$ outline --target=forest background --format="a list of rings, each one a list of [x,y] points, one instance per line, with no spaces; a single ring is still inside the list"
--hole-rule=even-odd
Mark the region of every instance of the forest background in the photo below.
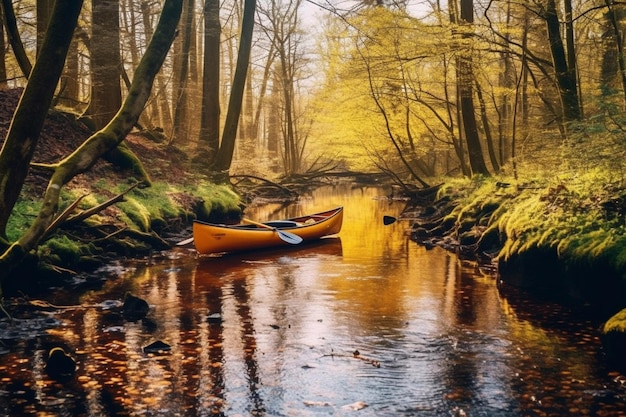
[[[25,90],[0,152],[1,187],[0,244],[3,265],[12,265],[45,242],[66,218],[60,209],[80,207],[87,210],[105,201],[107,185],[69,193],[62,187],[103,157],[143,185],[150,184],[150,171],[160,167],[142,167],[142,154],[131,152],[123,141],[128,133],[139,132],[169,150],[173,164],[180,164],[180,150],[190,158],[184,175],[203,175],[197,183],[225,196],[229,191],[214,185],[239,173],[277,179],[334,172],[383,172],[408,192],[412,183],[422,188],[460,177],[474,190],[484,186],[484,197],[513,184],[516,190],[542,189],[527,201],[522,214],[492,224],[508,236],[532,229],[529,216],[541,211],[549,221],[556,211],[567,228],[532,237],[533,244],[558,245],[574,231],[595,232],[594,247],[623,246],[625,201],[624,180],[626,69],[623,53],[625,5],[614,1],[531,0],[379,1],[182,0],[154,1],[102,0],[75,2],[44,0],[3,1],[3,58],[0,62],[0,88]],[[10,152],[11,137],[21,126],[40,127],[29,115],[55,110],[87,126],[98,149],[89,153],[89,163],[79,165],[76,151],[46,165],[32,159],[38,132],[22,130],[22,144],[31,143],[28,152]],[[42,201],[19,197],[28,174],[37,169],[54,172]],[[126,213],[141,231],[150,231],[151,225],[143,225],[137,207]],[[626,265],[626,255],[611,248],[615,266]],[[36,215],[36,220],[24,222],[22,202]],[[167,185],[152,184],[160,195],[174,195]],[[29,89],[38,92],[27,102]],[[573,213],[568,204],[584,209]],[[29,111],[20,119],[20,107]]]

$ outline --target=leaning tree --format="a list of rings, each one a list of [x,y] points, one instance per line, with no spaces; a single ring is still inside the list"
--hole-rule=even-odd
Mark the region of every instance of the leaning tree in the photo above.
[[[165,59],[174,39],[182,8],[182,0],[165,0],[159,22],[148,47],[137,68],[127,96],[119,111],[107,125],[87,139],[80,147],[59,162],[46,166],[52,172],[38,215],[30,226],[16,242],[9,243],[6,237],[6,227],[9,216],[16,202],[28,171],[40,131],[51,102],[63,65],[82,2],[71,0],[58,0],[55,6],[43,45],[15,114],[0,155],[0,219],[0,248],[3,252],[0,258],[0,284],[6,283],[12,272],[41,241],[56,223],[61,190],[73,177],[89,169],[105,154],[118,147],[136,123],[149,97],[154,79]]]

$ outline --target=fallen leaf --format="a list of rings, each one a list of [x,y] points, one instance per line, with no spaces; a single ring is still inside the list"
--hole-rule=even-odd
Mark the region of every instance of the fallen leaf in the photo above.
[[[304,405],[311,407],[332,407],[333,405],[332,403],[321,401],[311,401],[305,400],[303,401]]]
[[[369,405],[362,401],[358,401],[353,403],[345,405],[341,407],[344,410],[357,411],[365,408]]]

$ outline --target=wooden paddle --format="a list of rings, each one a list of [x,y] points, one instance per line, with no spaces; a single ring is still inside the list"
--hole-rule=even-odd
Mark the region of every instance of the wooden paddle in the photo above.
[[[194,238],[192,237],[187,239],[186,239],[177,243],[176,242],[176,246],[184,246],[193,242],[194,240]]]
[[[291,244],[299,244],[304,240],[300,236],[278,229],[269,225],[253,221],[245,218],[241,221],[251,224],[266,228],[273,230],[278,233],[279,237],[284,241]]]
[[[394,217],[385,215],[384,217],[383,215],[383,224],[385,225],[389,225],[394,223],[398,220]]]

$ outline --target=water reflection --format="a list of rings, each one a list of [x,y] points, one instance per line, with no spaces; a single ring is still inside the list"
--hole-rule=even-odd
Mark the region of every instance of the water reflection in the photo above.
[[[382,214],[398,215],[402,205],[375,198],[382,193],[379,189],[322,190],[299,204],[285,208],[270,205],[250,209],[246,216],[259,220],[280,217],[292,217],[341,205],[346,208],[342,235],[309,245],[242,254],[197,257],[191,252],[179,250],[160,258],[109,269],[111,276],[103,289],[84,294],[75,302],[62,293],[48,301],[57,304],[68,304],[68,308],[40,312],[22,318],[42,328],[31,337],[2,338],[4,351],[0,357],[0,413],[6,415],[38,414],[42,415],[255,416],[296,416],[345,415],[374,416],[446,416],[462,410],[469,416],[618,415],[624,408],[623,389],[603,366],[595,325],[557,306],[549,305],[512,291],[498,291],[496,277],[439,249],[427,250],[407,240],[406,223],[382,224]],[[49,380],[43,372],[45,352],[58,342],[72,350],[80,366],[75,380],[65,386]],[[151,304],[150,319],[157,324],[156,329],[138,322],[125,322],[115,307],[128,290]],[[170,352],[146,355],[142,348],[158,339],[172,346]],[[0,335],[8,334],[6,321],[0,321]]]

